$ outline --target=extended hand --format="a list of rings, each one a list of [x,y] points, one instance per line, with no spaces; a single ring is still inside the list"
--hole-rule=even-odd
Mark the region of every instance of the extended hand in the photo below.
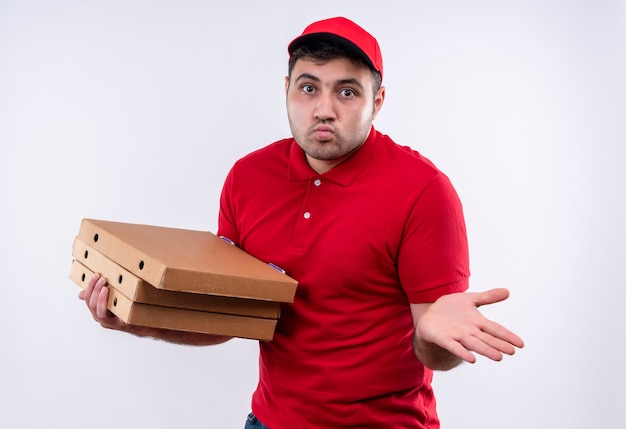
[[[419,319],[416,325],[416,334],[421,340],[435,344],[470,363],[474,363],[477,359],[472,352],[478,353],[496,361],[500,361],[504,354],[513,355],[516,347],[520,348],[524,346],[523,340],[515,334],[501,325],[486,318],[477,310],[480,306],[499,302],[508,298],[509,290],[500,288],[476,293],[467,292],[445,295],[429,306]]]

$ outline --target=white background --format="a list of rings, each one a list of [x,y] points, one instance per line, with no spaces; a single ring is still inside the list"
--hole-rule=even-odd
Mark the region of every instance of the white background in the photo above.
[[[239,156],[288,135],[282,80],[286,72],[286,45],[311,21],[337,15],[349,16],[377,36],[383,50],[387,99],[375,127],[426,155],[450,176],[464,203],[470,238],[473,291],[504,285],[511,290],[511,300],[483,310],[524,337],[528,347],[500,363],[480,362],[435,375],[443,428],[622,428],[626,426],[624,287],[625,254],[626,8],[624,1],[341,1],[292,2],[133,1],[0,1],[0,271],[2,275],[0,325],[0,423],[1,427],[177,428],[242,428],[256,380],[257,343],[240,339],[211,349],[178,346],[104,330],[92,321],[69,278],[71,244],[83,217],[216,231],[219,192],[228,169]]]

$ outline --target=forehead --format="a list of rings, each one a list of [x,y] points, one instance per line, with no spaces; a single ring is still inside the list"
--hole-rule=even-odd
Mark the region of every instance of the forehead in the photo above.
[[[346,58],[327,59],[322,60],[306,57],[297,60],[291,73],[291,78],[297,80],[304,75],[317,78],[321,81],[338,82],[348,80],[355,80],[364,86],[369,85],[373,83],[373,76],[371,70],[366,66]]]

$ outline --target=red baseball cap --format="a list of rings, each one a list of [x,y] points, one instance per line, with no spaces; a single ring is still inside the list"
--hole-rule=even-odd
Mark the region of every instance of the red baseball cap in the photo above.
[[[342,46],[362,57],[369,65],[380,73],[382,80],[383,70],[383,63],[380,48],[376,39],[364,29],[349,19],[342,17],[336,17],[315,22],[306,27],[301,35],[294,39],[288,46],[288,51],[290,55],[299,47],[308,43],[323,41],[340,44]]]

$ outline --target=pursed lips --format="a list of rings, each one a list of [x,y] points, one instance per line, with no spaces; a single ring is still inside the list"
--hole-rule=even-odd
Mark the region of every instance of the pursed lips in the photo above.
[[[325,125],[319,125],[315,127],[314,126],[313,133],[318,140],[322,141],[326,141],[332,138],[334,131],[332,127]]]

